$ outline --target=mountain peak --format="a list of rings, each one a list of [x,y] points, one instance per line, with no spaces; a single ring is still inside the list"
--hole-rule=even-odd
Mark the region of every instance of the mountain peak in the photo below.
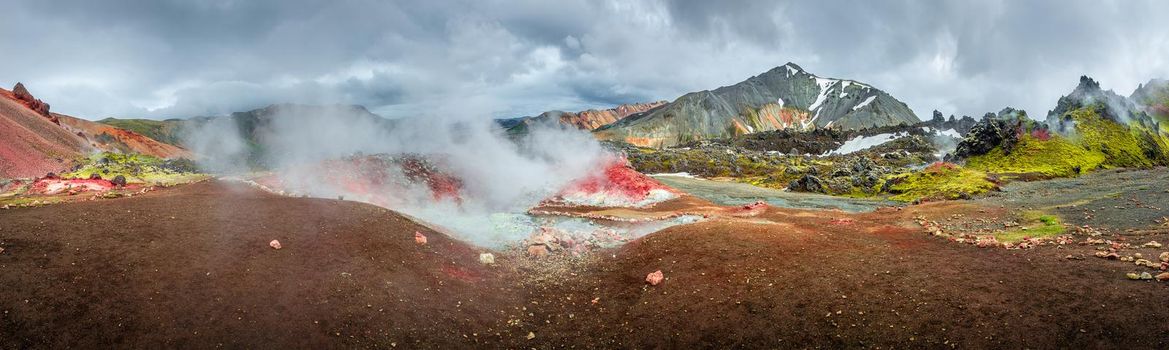
[[[1080,77],[1079,83],[1075,90],[1087,92],[1100,90],[1100,84],[1096,81],[1090,77],[1084,75]]]

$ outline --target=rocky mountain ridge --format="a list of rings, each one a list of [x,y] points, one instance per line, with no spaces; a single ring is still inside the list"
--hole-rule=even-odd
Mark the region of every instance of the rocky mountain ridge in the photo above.
[[[810,73],[793,63],[788,63],[739,83],[711,90],[688,93],[669,103],[651,111],[634,115],[595,130],[594,135],[603,140],[621,141],[640,146],[665,147],[703,139],[724,138],[771,130],[805,131],[823,128],[854,130],[895,125],[911,125],[921,121],[906,105],[888,94],[865,83],[845,79],[823,78]]]

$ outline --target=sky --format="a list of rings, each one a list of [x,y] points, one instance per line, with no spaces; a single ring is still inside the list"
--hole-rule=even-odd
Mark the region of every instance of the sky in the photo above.
[[[85,118],[166,118],[224,114],[285,102],[309,104],[358,104],[386,117],[423,117],[446,113],[498,118],[538,114],[543,111],[605,108],[624,103],[674,99],[683,94],[733,84],[791,61],[820,76],[852,79],[874,85],[906,103],[923,119],[936,109],[948,115],[979,115],[1008,106],[1025,109],[1034,117],[1041,117],[1077,85],[1079,75],[1089,75],[1124,96],[1150,78],[1169,78],[1169,26],[1163,24],[1169,1],[738,1],[680,0],[581,1],[483,0],[461,1],[287,0],[172,0],[44,1],[0,0],[0,83],[7,89],[19,81],[58,112]]]

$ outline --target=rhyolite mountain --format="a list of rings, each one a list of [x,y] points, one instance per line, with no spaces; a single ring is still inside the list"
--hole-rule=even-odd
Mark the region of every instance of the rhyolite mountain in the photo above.
[[[59,172],[74,166],[81,157],[96,151],[123,153],[135,153],[167,158],[188,157],[189,153],[182,148],[160,142],[132,131],[96,123],[50,111],[50,105],[34,97],[23,84],[17,82],[12,91],[0,89],[0,179],[38,177],[50,172]]]
[[[615,122],[634,114],[645,112],[666,104],[665,100],[646,103],[623,104],[614,108],[604,109],[593,109],[577,112],[568,112],[556,110],[544,112],[539,115],[497,120],[495,121],[506,130],[508,134],[516,135],[525,134],[531,126],[546,123],[557,123],[583,130],[593,130]]]
[[[688,93],[667,104],[646,112],[635,114],[614,123],[599,128],[593,132],[599,139],[625,142],[640,146],[657,147],[672,146],[696,140],[722,138],[770,130],[790,130],[803,131],[826,128],[842,130],[855,130],[887,126],[916,124],[920,120],[907,105],[885,92],[864,83],[845,79],[823,78],[808,72],[794,63],[788,63],[739,83],[711,90]]]

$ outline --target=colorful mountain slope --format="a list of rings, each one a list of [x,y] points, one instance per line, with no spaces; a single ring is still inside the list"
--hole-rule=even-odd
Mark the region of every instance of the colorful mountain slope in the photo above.
[[[627,142],[639,146],[659,147],[676,145],[696,140],[729,137],[768,130],[808,130],[820,128],[834,128],[842,130],[855,130],[886,126],[915,124],[921,120],[904,104],[886,93],[869,85],[851,80],[824,78],[811,74],[792,62],[736,84],[712,90],[689,93],[667,104],[648,112],[634,115],[593,131],[599,139]]]
[[[633,115],[646,112],[666,104],[665,100],[646,103],[624,104],[608,109],[591,109],[579,112],[549,111],[534,117],[525,117],[497,120],[500,125],[506,129],[509,134],[525,134],[531,126],[543,123],[557,122],[561,124],[583,130],[594,130]]]
[[[190,152],[180,147],[158,141],[133,131],[119,128],[109,125],[59,114],[53,114],[60,120],[62,127],[84,138],[92,148],[106,152],[143,154],[161,158],[183,158],[191,156]]]
[[[58,125],[48,111],[48,105],[35,99],[29,100],[30,96],[19,83],[16,90],[22,90],[21,98],[12,91],[0,89],[0,178],[19,178],[40,176],[50,172],[59,171],[72,165],[72,161],[83,153],[85,146],[81,139]]]

